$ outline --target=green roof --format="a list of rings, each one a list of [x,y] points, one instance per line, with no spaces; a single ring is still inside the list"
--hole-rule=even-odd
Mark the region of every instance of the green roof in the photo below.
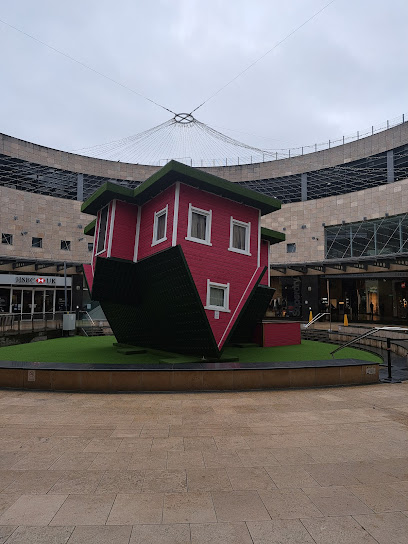
[[[95,219],[91,221],[88,225],[85,226],[84,230],[84,234],[87,235],[93,236],[95,234],[96,222],[96,217]]]
[[[261,210],[261,214],[264,215],[280,209],[281,205],[280,201],[221,178],[208,173],[174,161],[170,162],[133,190],[110,182],[104,184],[83,203],[81,211],[95,216],[100,209],[113,199],[118,199],[138,205],[142,205],[150,200],[159,193],[177,181],[198,188]]]
[[[286,239],[285,234],[265,227],[261,227],[261,239],[269,241],[272,244],[278,243],[283,241]]]

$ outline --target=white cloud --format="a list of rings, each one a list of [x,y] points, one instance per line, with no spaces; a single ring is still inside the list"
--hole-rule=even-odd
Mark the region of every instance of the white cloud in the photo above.
[[[95,0],[66,2],[21,0],[3,5],[1,18],[175,111],[190,111],[220,88],[325,4],[324,0],[294,0],[285,3],[275,0],[206,0],[120,0],[116,2]],[[211,126],[236,129],[226,133],[251,145],[272,148],[312,144],[361,130],[407,111],[406,90],[408,86],[407,33],[408,5],[405,0],[393,0],[392,5],[375,0],[338,0],[307,25],[197,111],[197,118]],[[0,46],[2,53],[0,96],[0,131],[30,141],[68,150],[113,140],[143,131],[168,119],[170,114],[0,23]]]

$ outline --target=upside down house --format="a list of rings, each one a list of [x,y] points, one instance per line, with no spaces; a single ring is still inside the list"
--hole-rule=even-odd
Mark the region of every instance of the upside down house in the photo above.
[[[82,211],[97,217],[85,230],[85,234],[94,234],[94,251],[91,265],[83,266],[92,298],[99,301],[118,342],[127,344],[208,358],[219,358],[226,343],[233,341],[249,342],[257,322],[263,317],[274,292],[269,285],[269,245],[284,240],[284,234],[261,227],[261,216],[281,208],[279,201],[191,167],[172,161],[134,189],[107,182],[83,204]]]

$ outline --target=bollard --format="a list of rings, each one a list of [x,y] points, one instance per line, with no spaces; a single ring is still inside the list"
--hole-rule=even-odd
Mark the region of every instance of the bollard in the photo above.
[[[388,372],[388,378],[391,382],[392,378],[392,374],[391,355],[391,342],[390,338],[387,338],[387,354]]]
[[[344,325],[346,328],[349,324],[348,323],[348,318],[346,312],[344,315]]]

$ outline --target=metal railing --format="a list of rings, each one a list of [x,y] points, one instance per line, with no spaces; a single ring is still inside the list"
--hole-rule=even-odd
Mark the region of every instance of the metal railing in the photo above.
[[[328,312],[321,312],[323,313],[319,313],[303,327],[306,329],[308,328],[319,320],[324,316],[326,315],[330,315],[330,313]]]
[[[53,330],[62,328],[62,311],[61,313],[40,314],[27,314],[27,317],[22,318],[21,314],[0,314],[0,333],[5,334],[9,333],[14,334],[22,334],[42,330]]]
[[[394,332],[408,332],[408,328],[404,327],[398,327],[385,326],[381,327],[375,327],[338,347],[329,354],[334,358],[334,354],[347,347],[381,330],[389,331]],[[387,352],[388,380],[392,381],[392,375],[391,352],[391,339],[388,337],[386,337],[387,347]]]

